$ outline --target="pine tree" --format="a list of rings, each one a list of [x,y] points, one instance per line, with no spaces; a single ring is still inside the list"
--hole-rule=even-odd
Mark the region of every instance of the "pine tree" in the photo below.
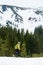
[[[22,57],[26,57],[27,56],[26,47],[25,42],[23,42],[23,44],[21,46],[21,55]]]

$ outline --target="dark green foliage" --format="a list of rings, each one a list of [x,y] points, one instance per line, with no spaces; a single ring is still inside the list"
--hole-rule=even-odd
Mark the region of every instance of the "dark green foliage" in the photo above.
[[[25,40],[21,46],[21,55],[22,57],[26,57],[27,56],[26,47]]]
[[[37,37],[39,41],[40,53],[43,53],[43,27],[41,26],[37,28],[35,28],[35,32],[34,33]]]
[[[31,56],[35,54],[39,54],[43,53],[43,30],[42,26],[35,28],[34,34],[28,32],[28,29],[25,34],[24,29],[21,29],[21,32],[18,28],[18,30],[15,28],[11,29],[13,28],[11,27],[7,24],[7,26],[5,27],[0,26],[0,56],[13,56],[15,51],[15,48],[14,48],[18,41],[22,42],[21,43],[21,56],[24,57],[33,57]]]

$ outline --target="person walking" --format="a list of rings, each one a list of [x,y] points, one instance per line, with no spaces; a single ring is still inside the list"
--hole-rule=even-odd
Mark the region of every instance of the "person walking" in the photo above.
[[[15,46],[15,55],[16,57],[20,56],[20,52],[21,48],[20,50],[20,44],[22,43],[18,42]]]

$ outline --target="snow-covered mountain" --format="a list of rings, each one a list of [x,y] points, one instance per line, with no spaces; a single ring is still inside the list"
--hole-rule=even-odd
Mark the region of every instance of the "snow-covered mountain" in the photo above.
[[[21,30],[22,29],[26,30],[24,31],[28,30],[30,32],[34,32],[35,27],[42,25],[43,27],[43,8],[28,8],[15,6],[7,5],[0,5],[0,23],[2,26],[6,26],[8,24],[13,27],[17,27],[16,28]]]

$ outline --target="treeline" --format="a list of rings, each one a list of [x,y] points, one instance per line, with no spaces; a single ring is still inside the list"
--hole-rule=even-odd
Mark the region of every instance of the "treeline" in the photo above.
[[[32,54],[36,53],[37,54],[43,53],[43,30],[42,26],[40,26],[36,28],[35,27],[34,34],[28,32],[28,29],[25,34],[24,29],[21,29],[21,32],[18,28],[18,30],[15,28],[11,29],[13,28],[9,26],[3,27],[4,26],[0,26],[0,56],[13,56],[14,54],[15,48],[14,48],[18,41],[22,42],[21,43],[21,56],[24,57],[32,57]]]

